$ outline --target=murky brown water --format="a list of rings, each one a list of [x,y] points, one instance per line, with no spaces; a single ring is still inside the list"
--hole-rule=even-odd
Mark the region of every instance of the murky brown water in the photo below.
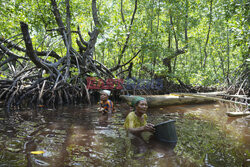
[[[148,114],[148,121],[155,124],[172,119],[176,120],[176,128],[178,136],[178,142],[175,148],[173,149],[155,140],[151,140],[144,142],[127,134],[123,127],[125,116],[128,110],[125,105],[118,105],[119,111],[112,115],[107,116],[102,115],[96,111],[96,106],[73,106],[63,107],[56,110],[44,109],[24,111],[8,119],[4,117],[3,110],[0,114],[0,167],[11,166],[27,166],[38,167],[46,166],[57,167],[70,166],[74,167],[91,166],[132,166],[178,167],[181,166],[227,166],[237,167],[250,165],[250,134],[249,121],[246,117],[228,118],[225,113],[229,109],[233,110],[232,106],[218,103],[194,105],[173,106],[149,109]],[[43,154],[31,154],[31,151],[43,151]]]

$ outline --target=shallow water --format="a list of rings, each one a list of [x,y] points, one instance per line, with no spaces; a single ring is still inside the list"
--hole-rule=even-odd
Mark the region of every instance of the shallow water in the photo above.
[[[29,166],[38,167],[46,166],[57,167],[70,166],[75,167],[88,166],[151,166],[159,167],[200,166],[228,166],[226,167],[248,166],[250,162],[250,147],[249,143],[250,139],[249,121],[246,117],[228,118],[224,112],[235,109],[231,105],[216,103],[210,104],[171,106],[160,108],[153,108],[148,110],[148,121],[155,124],[172,119],[177,121],[175,122],[178,139],[178,142],[174,149],[156,140],[146,140],[146,142],[127,134],[123,127],[124,120],[128,109],[127,105],[117,104],[118,111],[112,115],[102,115],[96,111],[97,106],[72,106],[62,107],[55,110],[41,108],[37,110],[28,110],[17,113],[13,117],[6,119],[2,110],[0,110],[0,167],[9,166]],[[31,151],[43,151],[43,154],[32,154]]]

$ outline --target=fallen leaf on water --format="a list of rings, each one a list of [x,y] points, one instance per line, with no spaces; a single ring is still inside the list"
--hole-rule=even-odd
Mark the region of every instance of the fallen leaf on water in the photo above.
[[[42,154],[46,152],[43,151],[31,151],[31,154]]]

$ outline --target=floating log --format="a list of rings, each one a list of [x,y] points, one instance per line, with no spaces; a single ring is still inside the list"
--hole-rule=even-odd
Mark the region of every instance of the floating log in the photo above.
[[[172,105],[190,104],[195,104],[212,102],[216,100],[212,99],[210,99],[204,98],[187,96],[179,95],[175,95],[169,94],[171,95],[139,95],[141,96],[145,98],[146,98],[149,107],[167,106]],[[121,95],[120,97],[126,101],[126,102],[131,103],[132,99],[136,96]]]
[[[225,100],[225,99],[213,96],[204,96],[203,94],[199,93],[195,94],[189,93],[175,93],[175,95],[184,96],[197,97],[198,99],[198,97],[206,99],[212,99],[216,101],[220,101],[224,102],[237,104],[244,105],[248,106],[249,108],[250,104],[249,105],[246,100],[246,103],[239,102],[234,100]],[[219,94],[218,96],[220,96]]]
[[[246,112],[226,112],[227,115],[233,117],[239,116],[243,116],[250,115],[250,112],[248,111]]]

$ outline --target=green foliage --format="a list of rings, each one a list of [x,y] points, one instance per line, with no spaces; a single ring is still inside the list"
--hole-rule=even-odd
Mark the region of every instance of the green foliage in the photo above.
[[[134,64],[132,74],[135,77],[139,77],[150,78],[155,75],[164,77],[169,76],[178,77],[187,84],[198,85],[222,85],[228,76],[232,78],[237,74],[234,70],[244,63],[249,54],[249,2],[245,0],[236,1],[226,0],[213,1],[212,10],[210,14],[210,1],[206,0],[176,0],[172,1],[152,0],[146,0],[138,1],[136,14],[133,23],[130,28],[131,19],[134,11],[135,0],[123,0],[121,12],[121,1],[113,0],[107,0],[105,1],[97,1],[98,15],[101,26],[99,27],[101,34],[99,35],[95,51],[95,58],[110,68],[116,66],[119,58],[121,58],[121,64],[125,63],[133,57],[135,53],[141,50],[140,54],[133,61]],[[0,37],[9,38],[20,33],[20,27],[19,22],[23,21],[28,23],[33,37],[34,46],[38,46],[44,38],[47,30],[57,27],[50,2],[51,1],[39,0],[1,0],[0,5],[0,14],[1,18]],[[70,1],[71,19],[71,28],[74,32],[79,27],[85,40],[89,40],[88,31],[93,30],[94,26],[91,8],[91,1],[74,0]],[[58,33],[52,32],[53,38],[45,41],[37,50],[44,50],[48,44],[57,52],[64,56],[65,52],[65,48],[61,40],[57,37]],[[64,24],[66,20],[65,0],[58,0],[57,2]],[[163,65],[163,58],[173,57],[171,61],[172,73],[167,67]],[[186,53],[174,57],[177,50],[175,36],[178,41],[178,49],[182,49],[185,47]],[[206,47],[207,55],[206,59],[204,51],[208,32],[209,22],[211,21],[209,39]],[[122,53],[128,34],[130,37],[124,53]],[[78,38],[77,34],[72,34],[72,40],[74,41]],[[185,26],[187,30],[188,42],[185,38]],[[77,48],[76,42],[73,42],[73,47]],[[118,77],[126,77],[128,73],[124,73],[124,76]],[[172,25],[170,22],[170,17],[172,17]],[[122,12],[124,17],[124,22],[121,14]],[[120,70],[124,70],[127,66]]]
[[[0,79],[6,79],[8,77],[2,74],[0,74]]]

